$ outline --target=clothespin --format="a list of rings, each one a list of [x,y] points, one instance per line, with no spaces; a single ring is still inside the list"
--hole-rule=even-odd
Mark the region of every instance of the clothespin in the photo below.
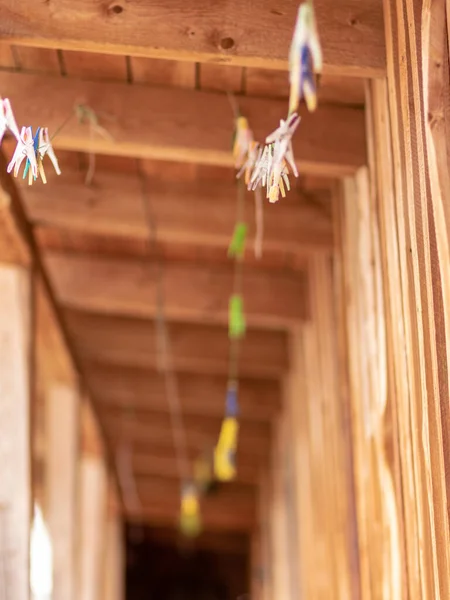
[[[7,130],[11,131],[15,137],[18,142],[20,138],[20,134],[12,109],[9,99],[2,99],[0,96],[0,144],[3,139],[4,135]]]
[[[237,418],[239,413],[237,390],[237,383],[230,380],[227,391],[225,417],[223,420],[218,442],[214,454],[214,467],[216,478],[220,481],[231,481],[236,476],[236,465],[235,463],[238,439],[239,425]]]
[[[314,8],[311,0],[300,5],[290,51],[289,59],[290,67],[290,81],[291,85],[289,107],[290,114],[297,110],[300,100],[304,97],[309,111],[314,111],[317,105],[315,74],[321,74],[323,62],[322,52],[317,30]]]
[[[239,171],[236,177],[239,179],[244,173],[244,181],[247,186],[249,186],[251,176],[257,162],[259,154],[261,147],[259,143],[253,140],[249,143],[247,158]]]
[[[53,147],[51,143],[49,135],[48,128],[38,128],[38,138],[36,151],[39,171],[42,179],[44,183],[48,183],[47,182],[43,165],[43,160],[46,155],[49,157],[57,174],[57,175],[61,175],[61,172],[57,158],[54,152]]]
[[[190,482],[184,484],[182,491],[181,501],[180,522],[180,529],[187,537],[195,537],[201,532],[201,526],[200,507],[197,488],[195,484]]]
[[[267,196],[270,202],[276,202],[279,198],[280,190],[283,197],[286,196],[285,187],[290,191],[290,185],[288,175],[289,173],[288,164],[291,168],[293,173],[297,178],[298,172],[293,154],[292,141],[292,137],[300,122],[300,117],[294,112],[287,120],[280,120],[280,126],[266,138],[266,142],[272,149],[272,159],[270,165],[270,170],[268,175],[267,192]]]
[[[249,126],[247,118],[240,116],[236,118],[233,146],[233,156],[236,168],[240,169],[245,162],[249,152],[250,146],[253,141],[253,134]]]
[[[17,177],[21,164],[26,157],[29,162],[31,169],[30,177],[36,179],[38,175],[38,171],[35,148],[34,145],[34,140],[31,127],[22,127],[22,128],[14,154],[7,168],[7,172],[10,173],[14,168],[14,177]],[[27,172],[28,172],[27,166],[25,167]]]
[[[254,191],[258,185],[265,187],[269,178],[272,166],[273,149],[271,145],[267,145],[263,148],[260,148],[254,169],[248,185],[248,189]]]

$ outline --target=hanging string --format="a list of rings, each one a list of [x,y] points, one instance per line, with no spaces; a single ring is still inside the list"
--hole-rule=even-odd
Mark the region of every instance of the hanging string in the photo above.
[[[264,232],[264,208],[263,204],[262,191],[259,185],[254,192],[255,198],[255,219],[256,227],[254,245],[254,254],[257,259],[261,259],[262,257],[263,240]]]
[[[173,368],[170,341],[164,311],[164,294],[162,261],[158,251],[156,222],[151,209],[146,178],[139,164],[139,176],[141,183],[141,189],[142,205],[148,229],[148,248],[149,260],[156,260],[156,298],[157,302],[156,313],[156,326],[160,360],[159,367],[163,373],[165,382],[165,387],[171,422],[171,429],[176,457],[178,471],[182,487],[192,481],[191,471],[188,456],[186,436],[182,415],[177,378]]]

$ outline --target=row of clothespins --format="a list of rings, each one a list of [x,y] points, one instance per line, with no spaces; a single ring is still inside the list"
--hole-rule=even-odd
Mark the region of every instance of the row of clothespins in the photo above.
[[[18,176],[22,164],[25,159],[25,164],[23,174],[24,180],[28,175],[28,181],[30,185],[40,177],[45,184],[47,181],[43,161],[45,156],[48,156],[57,174],[60,175],[61,171],[51,143],[48,128],[44,127],[38,127],[34,136],[31,127],[24,127],[19,131],[9,99],[4,99],[0,98],[0,144],[7,130],[10,131],[16,139],[17,144],[12,158],[7,168],[8,173],[13,172],[15,178]]]
[[[266,196],[271,203],[277,202],[280,196],[285,197],[290,188],[289,176],[290,172],[297,178],[298,174],[293,152],[292,138],[300,122],[300,118],[297,112],[300,101],[304,99],[309,112],[317,108],[317,77],[322,72],[322,51],[318,35],[313,4],[309,1],[300,4],[289,56],[290,78],[290,96],[287,120],[281,119],[279,127],[265,138],[265,146],[254,140],[253,133],[245,116],[239,116],[236,120],[235,134],[233,153],[238,179],[243,175],[248,189],[253,191],[259,186],[266,189]]]

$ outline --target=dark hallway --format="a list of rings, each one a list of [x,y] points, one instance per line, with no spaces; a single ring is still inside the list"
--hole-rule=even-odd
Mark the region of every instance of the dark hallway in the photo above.
[[[248,594],[250,585],[249,558],[249,538],[243,535],[217,534],[202,535],[194,543],[178,537],[174,531],[150,528],[137,530],[127,526],[126,535],[127,569],[126,578],[126,596],[129,600],[235,600]]]

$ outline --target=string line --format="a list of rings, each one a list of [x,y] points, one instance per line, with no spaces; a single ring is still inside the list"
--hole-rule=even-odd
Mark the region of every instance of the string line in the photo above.
[[[156,321],[157,339],[159,343],[159,350],[158,354],[160,358],[159,369],[163,372],[165,383],[166,396],[169,407],[169,411],[171,422],[171,428],[177,463],[177,467],[182,484],[188,482],[192,479],[188,458],[186,434],[183,421],[177,378],[173,368],[169,334],[164,309],[165,303],[163,279],[163,266],[157,243],[157,227],[155,218],[152,211],[146,178],[139,163],[138,171],[141,184],[141,195],[143,209],[148,231],[148,249],[149,261],[156,261],[156,298],[157,302]]]

